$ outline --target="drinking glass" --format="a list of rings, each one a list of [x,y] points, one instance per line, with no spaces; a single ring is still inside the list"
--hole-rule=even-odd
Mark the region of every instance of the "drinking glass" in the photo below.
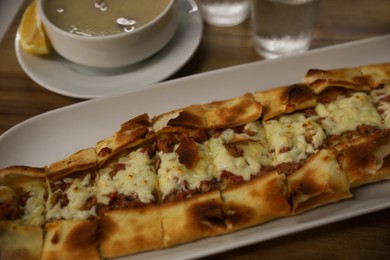
[[[246,20],[249,15],[250,4],[249,0],[197,0],[198,5],[203,18],[206,23],[216,26],[227,27],[237,25]]]
[[[251,5],[251,9],[252,25],[254,41],[256,51],[262,56],[266,58],[272,58],[299,53],[306,51],[310,46],[312,36],[312,32],[315,26],[319,11],[320,0],[252,0]]]

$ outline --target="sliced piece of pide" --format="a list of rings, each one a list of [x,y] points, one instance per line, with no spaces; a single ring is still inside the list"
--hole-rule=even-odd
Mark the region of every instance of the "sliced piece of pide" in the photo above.
[[[201,129],[192,129],[176,128],[176,132],[171,131],[158,134],[156,141],[157,175],[159,184],[160,200],[163,202],[179,200],[197,193],[202,193],[213,189],[214,170],[207,146],[202,143],[207,137],[205,131]]]
[[[343,68],[327,70],[314,69],[310,69],[304,77],[304,81],[314,93],[318,95],[326,89],[334,87],[342,87],[347,89],[351,89],[361,91],[369,91],[372,87],[368,84],[366,75],[363,75],[360,69],[356,67],[357,68]]]
[[[390,177],[390,170],[388,162],[390,157],[390,128],[377,134],[358,138],[335,146],[334,148],[338,151],[338,159],[342,168],[347,174],[349,178],[351,187],[361,186],[361,185],[382,180],[389,179]]]
[[[270,219],[288,215],[290,212],[290,207],[288,202],[287,189],[284,175],[279,175],[276,171],[272,171],[274,159],[273,154],[270,152],[266,138],[265,131],[261,123],[257,121],[243,126],[216,131],[211,132],[212,136],[206,143],[210,148],[210,152],[212,156],[215,169],[215,179],[220,190],[224,206],[226,216],[227,232],[240,229],[264,222]]]
[[[231,185],[226,189],[221,191],[222,199],[225,205],[227,232],[229,232],[258,224],[281,217],[291,215],[291,210],[287,189],[286,176],[275,171],[270,171],[254,177],[249,181],[236,185]]]
[[[51,164],[46,175],[49,189],[49,195],[47,205],[47,210],[46,219],[50,221],[54,219],[71,219],[86,220],[94,218],[97,216],[96,209],[96,192],[95,188],[96,174],[96,153],[94,148],[90,148],[81,150],[60,161]]]
[[[107,160],[106,163],[99,167],[96,185],[96,192],[97,212],[100,217],[98,222],[100,234],[99,236],[100,252],[104,258],[116,257],[142,251],[161,248],[162,242],[161,214],[158,204],[158,183],[155,164],[154,151],[151,147],[141,147],[123,150]]]
[[[330,149],[323,149],[310,157],[302,167],[287,177],[288,185],[288,192],[291,197],[292,209],[294,214],[297,214],[325,204],[334,202],[351,197],[352,195],[349,190],[350,182],[345,172],[341,168],[336,158],[337,152]]]
[[[274,167],[279,173],[288,175],[301,167],[311,155],[316,153],[321,148],[323,143],[326,138],[326,135],[319,123],[320,118],[310,110],[307,110],[281,116],[264,122],[264,126],[266,138],[269,145],[270,152],[275,155]]]
[[[161,205],[162,218],[164,237],[164,245],[167,247],[187,242],[190,242],[202,238],[214,236],[225,233],[226,231],[224,205],[218,190],[212,190],[207,192],[201,193],[179,200],[167,202]]]
[[[47,188],[44,176],[46,168],[36,168],[24,166],[13,166],[0,170],[0,259],[41,259],[41,255],[43,240],[43,226],[45,222],[45,203],[47,195]]]
[[[49,190],[49,194],[46,207],[47,211],[46,216],[47,223],[45,227],[45,239],[42,259],[55,259],[62,258],[67,259],[84,255],[89,256],[90,259],[98,259],[99,255],[97,245],[95,241],[97,236],[96,207],[96,191],[95,187],[96,175],[96,152],[95,148],[88,148],[77,152],[60,161],[54,163],[50,165],[46,176]],[[94,239],[91,243],[92,237]]]
[[[302,84],[294,84],[296,85],[286,86],[280,87],[264,91],[254,93],[255,98],[263,107],[263,121],[265,121],[283,114],[287,114],[297,110],[300,110],[313,107],[315,106],[317,102],[315,96],[307,86]]]
[[[164,238],[164,247],[191,241],[208,236],[218,235],[225,232],[223,205],[220,195],[215,183],[214,167],[208,146],[203,143],[206,133],[200,134],[201,129],[187,129],[177,128],[176,132],[171,131],[158,134],[156,142],[158,166],[157,170],[159,183],[162,218],[162,223]]]
[[[150,122],[149,118],[147,114],[143,114],[141,115],[129,120],[121,125],[121,128],[116,133],[109,137],[98,142],[96,146],[97,159],[97,163],[99,166],[105,163],[107,159],[126,148],[130,148],[139,145],[144,142],[150,139],[148,135],[150,131]]]
[[[210,150],[210,151],[215,169],[215,177],[219,184],[220,189],[225,189],[231,184],[239,184],[248,181],[253,177],[259,175],[261,171],[268,170],[267,168],[273,166],[274,159],[273,155],[270,151],[263,126],[259,121],[249,123],[241,127],[222,129],[211,133],[211,137],[206,143]]]
[[[382,118],[375,105],[373,100],[368,93],[362,92],[337,90],[335,89],[324,92],[326,97],[323,101],[318,103],[315,109],[316,114],[321,118],[320,122],[327,135],[326,145],[331,146],[362,136],[368,136],[376,133],[382,130],[384,126]]]

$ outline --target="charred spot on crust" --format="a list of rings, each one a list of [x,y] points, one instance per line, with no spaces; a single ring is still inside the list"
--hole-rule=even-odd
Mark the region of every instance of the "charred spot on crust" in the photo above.
[[[112,149],[107,147],[103,147],[98,153],[97,155],[100,157],[104,157],[112,153]]]
[[[374,154],[373,156],[373,151],[375,151],[375,144],[370,142],[371,143],[366,143],[361,145],[353,146],[350,147],[341,153],[338,158],[342,163],[342,167],[346,169],[354,169],[357,171],[369,168],[376,164],[376,160]]]
[[[324,91],[319,94],[317,98],[319,103],[329,103],[336,100],[339,96],[348,96],[348,94],[351,91],[345,88],[336,87],[332,87],[332,88],[325,89]]]
[[[59,235],[57,231],[55,232],[54,233],[50,241],[51,243],[55,245],[56,244],[59,242]]]
[[[253,209],[242,204],[234,203],[229,203],[229,207],[228,214],[227,212],[229,222],[233,225],[238,226],[244,225],[250,222],[252,221],[249,221],[253,218],[254,214],[255,213]]]
[[[301,193],[304,194],[311,194],[323,189],[322,187],[319,187],[315,177],[312,177],[316,174],[310,174],[312,171],[313,173],[317,170],[315,169],[307,169],[306,172],[307,177],[301,182],[300,182],[298,186],[294,186],[293,188],[292,195]]]
[[[74,248],[78,248],[82,245],[88,246],[96,244],[97,240],[96,231],[96,222],[92,221],[87,221],[79,224],[79,225],[72,229],[72,230],[68,237],[67,243],[66,243],[68,250],[72,250]]]
[[[217,110],[218,112],[217,111],[218,118],[221,118],[224,125],[234,121],[237,120],[237,115],[245,115],[248,108],[249,107],[250,107],[252,103],[251,101],[247,99],[243,99],[236,105],[232,107],[224,108]]]
[[[359,75],[360,76],[356,76],[352,77],[352,82],[356,84],[357,85],[362,85],[366,83],[367,83],[367,78],[365,76]]]
[[[311,91],[306,85],[300,84],[295,84],[286,89],[286,91],[283,95],[283,100],[284,98],[289,99],[289,100],[292,104],[301,103],[308,100],[313,98],[314,97]]]
[[[110,218],[105,216],[102,216],[99,220],[99,227],[98,234],[99,232],[99,237],[103,240],[109,239],[110,234],[114,234],[117,232],[121,232],[121,231],[117,223]]]
[[[189,207],[188,212],[189,216],[194,219],[194,224],[198,228],[204,230],[204,229],[209,230],[215,227],[220,228],[225,228],[225,215],[223,211],[223,207],[222,203],[213,199],[211,200],[205,201],[197,203]]]
[[[253,121],[257,119],[261,116],[262,110],[262,106],[253,100],[249,98],[242,98],[239,102],[230,106],[223,107],[225,106],[221,105],[220,107],[216,106],[216,112],[215,110],[216,117],[220,120],[216,127],[221,127],[230,126],[232,127],[246,123],[248,121]]]
[[[204,112],[202,107],[194,105],[180,112],[178,116],[169,120],[168,125],[173,126],[182,126],[201,127],[205,127],[206,125],[204,117],[203,117]],[[198,114],[202,115],[202,116],[196,115]]]
[[[146,127],[150,126],[150,122],[149,117],[146,113],[143,114],[138,116],[122,124],[121,125],[122,128],[128,128],[134,125],[139,125],[146,126]]]

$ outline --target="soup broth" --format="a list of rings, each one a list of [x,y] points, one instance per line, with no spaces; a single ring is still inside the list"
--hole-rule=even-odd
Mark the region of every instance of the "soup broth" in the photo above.
[[[98,36],[114,34],[132,31],[151,21],[164,11],[171,0],[47,0],[44,5],[44,9],[49,20],[58,27],[66,31],[76,34],[86,36]]]

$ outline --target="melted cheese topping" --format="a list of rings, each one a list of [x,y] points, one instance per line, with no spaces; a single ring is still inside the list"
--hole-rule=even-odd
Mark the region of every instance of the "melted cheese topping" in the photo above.
[[[151,160],[146,152],[143,152],[139,149],[132,152],[125,156],[120,157],[118,161],[110,164],[106,167],[99,170],[98,174],[99,178],[97,182],[97,202],[108,205],[110,199],[109,197],[110,193],[115,192],[126,195],[136,195],[141,202],[145,203],[149,203],[155,200],[153,193],[157,186],[157,179],[155,171],[154,162]],[[110,174],[114,169],[115,165],[119,163],[124,165],[124,169],[119,170],[112,178]]]
[[[380,99],[390,95],[390,84],[389,84],[382,87],[384,88],[375,89],[370,92],[370,95],[373,99],[377,106],[378,111],[381,111],[380,115],[381,115],[383,122],[384,127],[386,128],[390,128],[390,102],[388,102],[381,100]]]
[[[282,116],[277,119],[270,120],[265,122],[264,125],[269,144],[271,149],[274,150],[277,164],[291,162],[298,162],[307,159],[308,154],[312,154],[316,152],[318,148],[323,142],[326,136],[320,124],[315,121],[319,118],[316,116],[306,118],[304,114],[300,113],[296,113],[294,114]],[[310,136],[312,141],[307,142],[305,136]]]
[[[208,145],[213,156],[214,164],[216,168],[216,179],[220,181],[221,175],[224,170],[238,176],[242,176],[244,180],[249,181],[252,175],[255,175],[259,173],[262,165],[272,165],[272,159],[269,155],[265,137],[264,130],[258,122],[252,122],[254,123],[247,124],[244,129],[257,134],[253,135],[242,134],[242,136],[249,141],[246,142],[241,142],[236,145],[243,151],[243,156],[237,157],[232,156],[226,148],[224,144],[229,144],[237,135],[233,129],[227,129],[218,137],[213,137],[208,140]]]
[[[47,205],[48,210],[46,215],[46,219],[50,219],[54,218],[59,219],[63,218],[66,219],[70,219],[85,220],[92,216],[96,216],[96,210],[94,206],[89,210],[83,210],[81,209],[84,205],[86,201],[90,198],[94,197],[96,192],[94,187],[91,183],[91,175],[87,173],[83,179],[79,178],[72,179],[68,178],[64,179],[64,182],[71,183],[70,187],[65,192],[67,196],[69,203],[64,207],[61,206],[59,201],[56,205],[55,204],[52,208],[50,204]],[[56,190],[52,196],[57,192],[63,192],[60,190]],[[48,204],[51,200],[49,196]]]
[[[30,185],[25,189],[29,191],[29,198],[26,202],[25,209],[25,213],[23,217],[23,223],[24,225],[33,226],[42,226],[45,222],[45,211],[46,213],[45,200],[46,191],[45,187],[36,185]]]
[[[199,188],[202,181],[208,181],[213,179],[214,175],[214,169],[209,151],[206,145],[197,143],[199,160],[195,167],[192,169],[187,169],[187,167],[179,162],[179,157],[176,152],[166,153],[159,151],[158,156],[160,160],[160,165],[158,171],[158,180],[160,185],[160,189],[164,198],[175,190],[187,189],[192,190]],[[180,145],[177,143],[174,150]]]
[[[356,93],[347,98],[343,97],[327,104],[317,104],[315,110],[319,116],[324,119],[320,122],[328,135],[338,135],[343,133],[343,132],[356,130],[357,126],[364,124],[381,128],[383,127],[380,116],[372,102],[371,98],[364,93]]]

